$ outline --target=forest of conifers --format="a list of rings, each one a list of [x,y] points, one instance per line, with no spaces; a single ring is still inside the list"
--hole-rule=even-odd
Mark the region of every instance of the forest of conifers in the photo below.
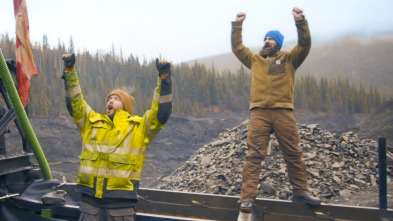
[[[150,108],[153,92],[156,85],[158,73],[155,66],[155,58],[141,60],[131,54],[127,56],[117,55],[113,50],[104,54],[98,53],[92,54],[88,51],[76,52],[76,67],[85,99],[93,109],[99,112],[104,112],[106,96],[112,90],[118,88],[126,91],[133,95],[136,101],[134,107],[133,114],[141,115],[146,109]],[[186,116],[201,116],[210,112],[231,112],[246,111],[249,106],[250,76],[249,71],[242,67],[235,73],[228,71],[217,72],[214,68],[208,69],[202,64],[196,62],[192,65],[185,63],[172,66],[174,114]],[[341,78],[330,80],[324,77],[317,79],[311,73],[306,76],[298,77],[295,86],[295,108],[316,112],[330,112],[347,114],[358,113],[367,113],[383,102],[383,97],[378,91],[372,88],[364,88]],[[67,114],[65,102],[64,84],[61,78],[63,67],[62,54],[73,51],[73,43],[71,37],[68,49],[59,42],[56,47],[51,47],[44,35],[43,42],[33,45],[33,52],[39,75],[31,77],[31,84],[29,106],[29,115],[37,117],[55,117]],[[15,60],[15,41],[6,34],[0,36],[0,47],[5,58]]]

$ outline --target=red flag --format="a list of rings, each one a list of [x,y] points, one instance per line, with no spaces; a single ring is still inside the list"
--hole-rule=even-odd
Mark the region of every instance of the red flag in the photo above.
[[[29,25],[27,9],[26,2],[25,0],[14,0],[14,9],[16,24],[16,52],[17,72],[17,76],[18,92],[22,102],[23,106],[26,106],[28,99],[28,94],[30,87],[30,80],[31,76],[38,74],[38,71],[35,64],[34,59],[33,53],[30,45],[29,30]]]

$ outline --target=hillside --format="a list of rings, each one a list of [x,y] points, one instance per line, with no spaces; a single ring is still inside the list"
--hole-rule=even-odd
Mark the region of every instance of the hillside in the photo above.
[[[297,72],[298,76],[309,74],[318,77],[325,76],[331,79],[337,79],[337,77],[347,78],[352,82],[365,87],[372,86],[388,97],[393,97],[393,69],[393,64],[391,61],[391,53],[393,50],[393,34],[390,35],[380,36],[368,39],[361,39],[354,37],[349,37],[332,42],[323,44],[314,44],[308,57]],[[227,69],[233,72],[237,71],[241,65],[237,58],[231,52],[214,56],[198,59],[196,61],[209,67],[211,68],[214,63],[214,68],[219,71]],[[289,50],[294,46],[288,43],[290,45],[284,46],[283,50]],[[249,47],[255,52],[259,51],[260,47]],[[191,64],[195,61],[190,61]]]
[[[350,130],[365,138],[376,140],[380,137],[385,137],[388,145],[393,146],[393,100],[389,101],[382,106],[378,108],[368,117],[360,122],[354,126],[347,129]]]

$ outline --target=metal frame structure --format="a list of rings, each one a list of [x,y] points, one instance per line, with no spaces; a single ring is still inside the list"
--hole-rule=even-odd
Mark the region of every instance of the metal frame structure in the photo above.
[[[137,220],[237,220],[239,216],[249,217],[242,220],[256,220],[271,221],[275,220],[286,221],[315,221],[319,220],[330,221],[374,221],[393,220],[393,209],[382,209],[371,207],[365,207],[342,205],[337,205],[323,204],[314,208],[301,203],[296,203],[286,200],[257,199],[254,206],[254,212],[251,214],[245,214],[239,213],[238,197],[221,195],[169,191],[141,188],[139,191],[138,211]],[[7,199],[8,202],[26,211],[32,212],[38,215],[45,209],[50,209],[53,217],[59,220],[77,220],[79,216],[79,206],[80,198],[79,194],[75,192],[75,184],[66,184],[58,188],[67,192],[66,197],[67,201],[65,205],[44,205],[41,200],[17,196]]]

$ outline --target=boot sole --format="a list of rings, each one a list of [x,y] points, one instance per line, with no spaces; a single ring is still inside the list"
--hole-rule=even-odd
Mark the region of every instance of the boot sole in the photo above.
[[[246,213],[251,213],[253,209],[251,208],[240,208],[240,211]]]
[[[316,201],[312,201],[304,199],[293,199],[292,202],[301,203],[302,203],[312,206],[318,206],[322,203],[319,201],[320,202]]]
[[[310,201],[306,200],[304,200],[300,201],[308,205],[313,206],[318,206],[322,203],[320,202]]]

